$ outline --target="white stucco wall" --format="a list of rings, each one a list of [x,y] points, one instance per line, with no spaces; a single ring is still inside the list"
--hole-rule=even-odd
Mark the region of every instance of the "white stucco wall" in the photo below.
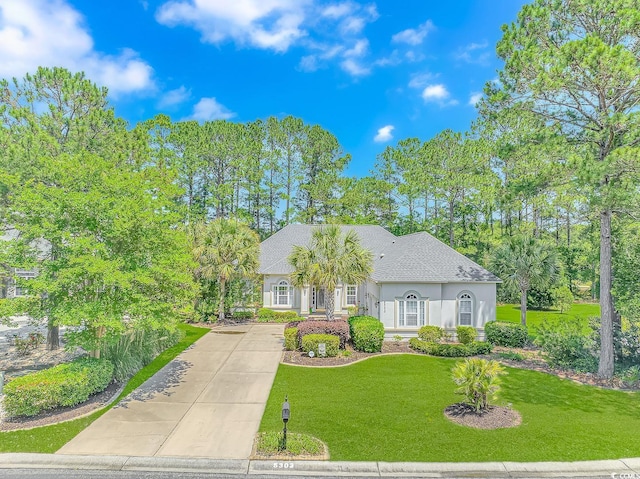
[[[357,299],[364,313],[378,318],[388,330],[415,330],[416,328],[399,328],[397,323],[396,302],[410,292],[417,294],[421,300],[428,301],[426,324],[439,326],[452,330],[458,325],[457,299],[462,292],[469,292],[473,299],[473,327],[482,328],[487,321],[496,320],[496,285],[487,283],[387,283],[379,284],[369,281],[358,286]],[[294,288],[293,302],[291,306],[273,305],[272,286],[283,280],[288,280],[287,276],[265,275],[263,283],[263,307],[279,310],[294,310],[303,315],[308,315],[312,295],[309,288],[302,289]],[[347,314],[346,289],[342,284],[335,291],[336,314]]]
[[[380,304],[378,316],[383,323],[386,329],[413,329],[411,328],[399,328],[397,322],[396,301],[410,292],[418,293],[419,299],[428,301],[428,313],[426,319],[426,324],[438,326],[453,330],[458,325],[457,316],[457,298],[463,292],[469,292],[473,299],[474,314],[473,319],[473,326],[477,328],[483,328],[486,322],[495,319],[496,309],[496,285],[484,283],[471,284],[467,283],[448,283],[442,284],[387,283],[379,285],[380,296]]]
[[[443,285],[442,304],[442,315],[444,319],[443,327],[448,328],[455,328],[457,325],[457,298],[463,292],[469,292],[473,299],[474,314],[473,317],[473,326],[477,328],[483,328],[487,321],[495,320],[496,316],[496,285],[484,283],[451,283]]]

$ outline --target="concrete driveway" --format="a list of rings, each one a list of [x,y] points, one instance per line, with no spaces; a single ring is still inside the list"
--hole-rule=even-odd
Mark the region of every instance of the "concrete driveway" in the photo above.
[[[247,459],[250,455],[254,438],[259,426],[280,359],[283,345],[283,325],[259,324],[215,329],[204,336],[155,375],[59,450],[57,454],[203,457],[221,459]]]

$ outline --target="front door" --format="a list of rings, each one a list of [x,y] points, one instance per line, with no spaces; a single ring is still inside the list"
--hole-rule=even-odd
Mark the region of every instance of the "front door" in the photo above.
[[[325,310],[325,287],[313,287],[312,292],[312,306],[314,311],[321,310]]]

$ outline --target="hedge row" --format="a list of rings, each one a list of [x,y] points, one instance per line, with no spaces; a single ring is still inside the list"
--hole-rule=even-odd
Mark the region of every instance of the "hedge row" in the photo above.
[[[82,358],[69,363],[62,364],[41,371],[16,378],[7,383],[4,389],[4,407],[8,417],[21,416],[33,416],[50,409],[61,406],[73,406],[87,400],[90,395],[104,390],[112,380],[114,365],[109,361],[104,359]]]
[[[469,344],[439,343],[424,341],[418,338],[411,338],[409,341],[410,347],[416,350],[430,355],[444,357],[465,357],[484,354],[490,354],[492,350],[491,343],[475,341]]]
[[[297,323],[298,333],[298,343],[302,345],[302,340],[304,336],[311,334],[324,334],[339,336],[339,348],[344,349],[350,338],[349,330],[349,326],[347,322],[342,320],[335,320],[331,321],[321,320],[308,320]]]
[[[381,352],[385,334],[382,322],[371,316],[352,316],[348,321],[353,344],[356,350],[367,352]]]
[[[509,347],[524,347],[529,342],[527,327],[520,324],[507,322],[490,321],[485,324],[485,336],[487,341],[494,345]]]
[[[312,350],[317,357],[319,355],[318,344],[325,343],[325,352],[327,357],[333,357],[337,356],[339,349],[340,339],[338,336],[329,334],[307,334],[302,339],[302,348],[305,353],[309,353]]]
[[[259,308],[257,315],[257,322],[263,322],[286,323],[290,322],[293,320],[300,319],[300,316],[294,311],[276,311],[266,308]]]

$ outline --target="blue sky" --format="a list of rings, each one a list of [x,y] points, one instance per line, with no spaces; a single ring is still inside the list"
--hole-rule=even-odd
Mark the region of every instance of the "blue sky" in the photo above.
[[[467,130],[476,115],[473,102],[485,83],[495,78],[501,65],[495,54],[495,45],[501,36],[501,25],[514,20],[524,0],[458,0],[446,3],[426,0],[331,1],[317,0],[125,0],[98,1],[74,0],[0,0],[0,78],[20,77],[40,66],[63,66],[74,71],[84,71],[95,82],[108,86],[116,112],[133,124],[162,112],[176,119],[252,121],[270,116],[293,115],[330,130],[353,158],[347,173],[359,176],[367,174],[379,153],[402,138],[417,137],[426,140],[444,129]]]

